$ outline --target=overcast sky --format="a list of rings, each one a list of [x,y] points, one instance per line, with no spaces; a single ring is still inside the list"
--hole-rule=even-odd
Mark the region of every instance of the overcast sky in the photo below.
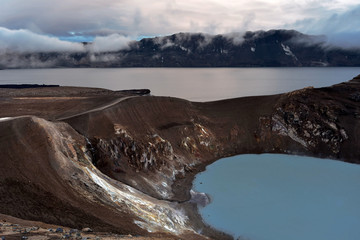
[[[119,34],[132,39],[136,39],[146,36],[153,36],[166,35],[181,32],[201,32],[213,34],[274,29],[293,29],[310,34],[324,34],[336,41],[349,41],[351,45],[360,41],[360,5],[359,0],[299,0],[293,1],[285,0],[159,0],[72,0],[0,0],[0,42],[9,41],[9,34],[15,39],[21,28],[25,33],[49,36],[72,41],[92,40],[96,36],[108,36],[112,34]]]

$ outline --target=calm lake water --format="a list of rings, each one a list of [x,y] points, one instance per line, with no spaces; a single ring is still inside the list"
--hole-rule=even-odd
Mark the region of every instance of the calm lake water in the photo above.
[[[237,236],[242,236],[247,240],[360,240],[360,166],[327,160],[293,156],[275,155],[242,155],[219,161],[209,166],[207,171],[197,176],[195,183],[196,190],[209,193],[214,201],[200,211],[208,223]],[[178,97],[196,101],[209,101],[221,99],[255,95],[266,95],[286,92],[309,86],[323,87],[349,80],[360,74],[360,68],[193,68],[189,69],[155,68],[127,68],[123,69],[52,69],[0,70],[0,84],[20,83],[59,84],[65,86],[78,86],[108,88],[114,90],[141,88],[150,88],[153,95]]]
[[[337,161],[297,156],[291,156],[275,154],[264,154],[262,155],[241,155],[220,160],[207,167],[206,171],[197,175],[194,185],[195,190],[208,193],[212,198],[212,202],[200,210],[207,223],[243,239],[258,240],[357,240],[360,236],[360,166]]]
[[[260,95],[266,95],[286,92],[309,86],[320,87],[328,86],[345,81],[347,81],[360,74],[360,67],[355,68],[137,68],[95,69],[91,68],[79,69],[39,69],[5,70],[0,70],[0,84],[11,83],[59,84],[65,86],[78,86],[108,88],[114,90],[141,88],[147,88],[151,89],[153,95],[162,96],[173,96],[195,101],[207,101],[245,96]]]

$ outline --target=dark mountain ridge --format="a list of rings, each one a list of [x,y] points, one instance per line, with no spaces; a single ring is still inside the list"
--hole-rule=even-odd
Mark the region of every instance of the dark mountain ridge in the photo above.
[[[11,53],[3,54],[0,59],[0,68],[72,67],[302,67],[325,66],[360,66],[360,49],[341,48],[329,45],[326,41],[325,36],[306,35],[293,30],[272,30],[268,31],[245,32],[245,34],[235,33],[219,35],[212,35],[200,33],[179,33],[168,36],[151,38],[145,38],[139,41],[130,42],[127,47],[115,52],[96,52],[91,49],[91,43],[84,44],[85,52],[65,53],[54,52],[50,53],[27,53],[17,54]]]

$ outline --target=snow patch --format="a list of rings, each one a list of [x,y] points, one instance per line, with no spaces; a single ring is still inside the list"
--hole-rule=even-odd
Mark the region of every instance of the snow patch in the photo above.
[[[289,46],[285,45],[282,43],[281,44],[281,45],[283,49],[285,54],[292,57],[297,61],[298,61],[297,57],[294,55]]]

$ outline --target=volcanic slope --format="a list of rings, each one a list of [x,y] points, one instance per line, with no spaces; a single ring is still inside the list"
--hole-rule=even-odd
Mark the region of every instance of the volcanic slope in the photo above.
[[[0,148],[2,153],[0,173],[0,213],[26,219],[78,228],[91,227],[98,231],[102,231],[179,239],[230,239],[231,237],[211,229],[204,225],[196,211],[195,199],[200,195],[191,191],[193,177],[207,165],[222,157],[245,153],[276,153],[301,154],[359,163],[360,153],[360,76],[348,82],[321,89],[308,88],[280,95],[239,98],[213,102],[199,103],[167,97],[141,96],[135,92],[122,93],[96,89],[71,88],[1,91],[0,135]],[[45,101],[49,110],[41,110]]]

